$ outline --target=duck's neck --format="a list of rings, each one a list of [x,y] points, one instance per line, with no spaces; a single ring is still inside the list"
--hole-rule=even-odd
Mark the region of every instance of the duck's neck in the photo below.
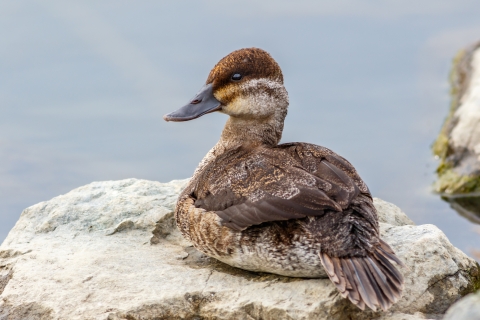
[[[234,117],[229,117],[224,128],[220,139],[216,146],[224,148],[222,149],[230,149],[246,145],[253,147],[262,145],[272,147],[277,145],[281,139],[286,111],[285,111],[264,119],[249,119]]]

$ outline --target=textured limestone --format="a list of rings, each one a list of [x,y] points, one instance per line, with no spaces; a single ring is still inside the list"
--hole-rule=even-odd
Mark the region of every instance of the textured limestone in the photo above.
[[[386,313],[366,311],[362,312],[340,296],[328,279],[296,279],[267,274],[259,274],[233,268],[209,258],[197,251],[181,237],[173,222],[173,208],[178,194],[186,180],[163,183],[132,179],[119,181],[95,182],[26,209],[0,248],[0,319],[338,319],[403,319],[407,320],[436,318],[462,296],[472,291],[479,272],[476,262],[451,245],[443,233],[433,225],[415,226],[400,209],[379,199],[374,200],[380,216],[382,234],[409,268],[402,271],[407,281],[403,298]]]

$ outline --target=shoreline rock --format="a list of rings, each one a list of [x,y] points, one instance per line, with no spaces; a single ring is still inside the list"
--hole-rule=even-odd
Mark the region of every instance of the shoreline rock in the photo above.
[[[328,279],[300,279],[251,272],[234,268],[206,256],[194,249],[177,231],[173,218],[173,211],[177,196],[188,180],[180,180],[164,183],[133,179],[117,181],[94,182],[65,194],[25,209],[17,223],[0,247],[0,319],[277,319],[440,319],[450,305],[475,289],[480,283],[480,267],[475,261],[453,246],[439,229],[432,225],[416,226],[398,207],[377,198],[374,202],[378,210],[382,235],[409,268],[402,270],[406,280],[403,298],[387,312],[362,311],[340,296]]]
[[[465,320],[480,319],[480,291],[468,295],[459,301],[449,308],[443,320]]]
[[[438,179],[434,185],[435,191],[445,195],[456,194],[479,193],[480,189],[480,99],[480,41],[460,51],[454,59],[450,77],[451,106],[441,130],[432,147],[433,153],[441,160],[437,169]]]

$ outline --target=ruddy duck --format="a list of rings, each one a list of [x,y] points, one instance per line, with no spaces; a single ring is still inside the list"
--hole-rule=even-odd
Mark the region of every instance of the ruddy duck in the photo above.
[[[279,144],[289,103],[280,67],[266,51],[256,48],[236,50],[220,60],[211,71],[203,88],[188,104],[176,111],[164,116],[165,121],[188,121],[212,112],[219,112],[230,115],[219,141],[201,161],[188,185],[179,197],[175,214],[177,225],[184,237],[191,241],[196,248],[206,254],[232,266],[253,271],[265,272],[294,277],[329,277],[342,295],[363,310],[366,305],[375,311],[379,307],[385,311],[402,296],[404,278],[391,261],[403,266],[389,245],[380,238],[377,214],[368,188],[348,161],[327,148],[305,143],[293,143]]]

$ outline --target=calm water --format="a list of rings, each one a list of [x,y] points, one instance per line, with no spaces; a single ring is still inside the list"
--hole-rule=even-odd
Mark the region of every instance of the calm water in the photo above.
[[[449,104],[447,77],[451,59],[458,49],[480,38],[480,6],[474,1],[390,1],[382,4],[377,1],[297,1],[293,7],[288,1],[245,1],[226,4],[221,1],[185,1],[166,4],[158,1],[85,1],[67,5],[60,1],[43,2],[26,1],[0,1],[0,242],[4,239],[24,208],[93,181],[122,179],[132,177],[162,181],[189,177],[203,156],[217,140],[226,118],[216,113],[188,123],[165,123],[160,116],[184,104],[203,84],[210,69],[221,57],[238,48],[256,46],[268,50],[282,67],[291,101],[283,141],[305,141],[326,146],[346,157],[355,165],[374,195],[397,204],[418,224],[431,223],[441,228],[455,245],[465,251],[480,247],[480,236],[475,233],[475,224],[453,211],[449,204],[430,192],[436,164],[430,153],[430,146],[439,130]]]

